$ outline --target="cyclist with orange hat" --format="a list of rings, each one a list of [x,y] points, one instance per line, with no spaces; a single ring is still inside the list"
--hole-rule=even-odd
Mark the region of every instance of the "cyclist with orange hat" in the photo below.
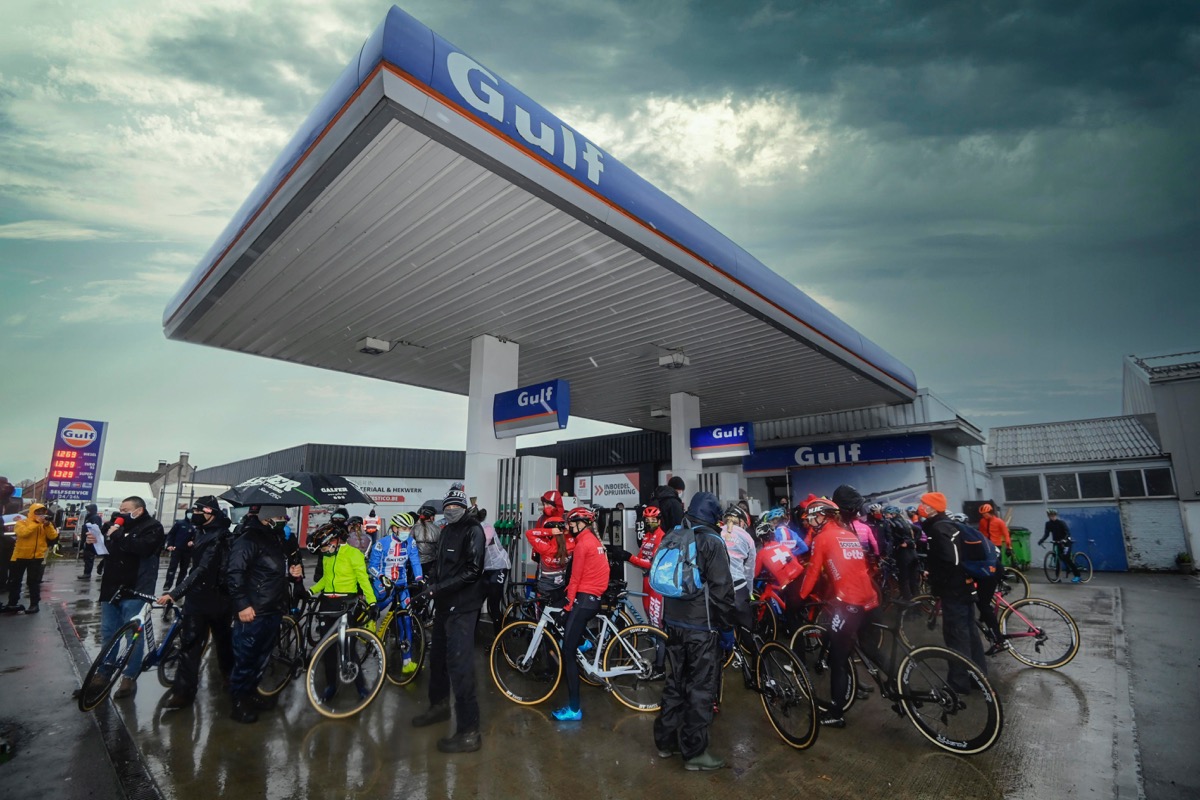
[[[994,507],[989,503],[984,503],[978,509],[981,516],[979,527],[981,532],[997,547],[1002,547],[1010,564],[1013,558],[1013,551],[1010,531],[1006,523],[998,514]]]

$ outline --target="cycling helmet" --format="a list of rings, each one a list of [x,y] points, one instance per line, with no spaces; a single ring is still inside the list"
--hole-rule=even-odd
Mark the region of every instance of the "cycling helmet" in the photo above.
[[[418,518],[425,520],[433,519],[437,515],[437,510],[433,505],[425,504],[420,507],[417,513]]]
[[[881,504],[877,503],[871,503],[867,508],[867,512],[871,514],[878,513],[882,513],[884,510]]]
[[[647,506],[643,511],[643,519],[654,519],[658,520],[661,516],[661,512],[659,508],[655,506]]]
[[[910,516],[916,514],[918,510],[916,505],[910,505],[905,507],[905,513]]]
[[[966,523],[968,519],[966,515],[961,513],[952,513],[947,515],[951,521],[962,523]]]
[[[898,506],[892,505],[888,505],[883,508],[883,513],[886,515],[897,515],[897,516],[901,514],[901,510]]]
[[[785,518],[785,512],[780,508],[772,508],[764,513],[760,519],[760,523],[767,523],[769,524]]]
[[[348,517],[348,511],[344,508],[336,508],[331,514],[330,521],[344,523]]]
[[[412,528],[415,524],[415,519],[412,513],[406,512],[402,512],[394,515],[390,518],[390,525],[402,528]]]
[[[985,503],[979,506],[978,510],[981,515],[991,512],[994,510],[992,505],[988,503]]]
[[[361,516],[352,516],[347,520],[347,525],[363,524],[364,520]]]
[[[595,519],[595,515],[591,508],[584,506],[580,506],[567,511],[564,519],[568,522],[583,522],[589,524],[593,523]]]
[[[742,524],[748,524],[749,520],[747,513],[742,507],[736,504],[730,504],[723,514],[723,517],[734,517],[741,521]]]
[[[550,529],[565,530],[565,522],[562,517],[554,516],[546,519],[543,523],[542,527],[546,529]]]
[[[807,505],[806,512],[806,516],[816,515],[814,514],[836,515],[839,510],[837,504],[827,498],[819,498],[812,501]]]
[[[310,553],[316,553],[337,539],[341,536],[341,532],[336,524],[328,523],[315,530],[308,538],[306,547]]]
[[[769,523],[760,521],[755,528],[755,535],[761,538],[772,538],[774,535],[774,527]]]

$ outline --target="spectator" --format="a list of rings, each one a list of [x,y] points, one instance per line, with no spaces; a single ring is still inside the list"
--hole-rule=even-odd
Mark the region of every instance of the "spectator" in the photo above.
[[[99,599],[101,603],[101,640],[107,642],[121,626],[139,613],[146,601],[139,598],[128,598],[115,605],[109,602],[120,588],[128,588],[146,594],[154,594],[157,582],[158,557],[164,543],[165,535],[162,526],[148,511],[142,498],[133,495],[124,499],[103,536],[109,553],[100,585]],[[139,640],[125,669],[119,686],[112,697],[119,699],[132,696],[136,691],[136,678],[140,674],[143,655],[143,643]],[[89,534],[89,543],[95,544],[95,537]]]
[[[419,559],[422,564],[426,579],[430,581],[435,579],[436,562],[438,553],[438,543],[441,532],[441,526],[436,522],[437,508],[431,503],[425,503],[418,510],[416,524],[413,526],[411,536],[417,547]]]
[[[492,623],[494,635],[498,635],[501,627],[503,604],[503,596],[506,578],[511,567],[511,563],[508,553],[497,538],[494,526],[487,523],[487,509],[479,509],[478,518],[484,529],[485,541],[484,581],[488,615]]]
[[[50,543],[57,541],[59,533],[51,522],[49,509],[44,505],[35,503],[31,507],[27,517],[14,526],[15,542],[9,566],[8,585],[8,603],[4,610],[10,613],[38,613],[41,594],[41,584],[45,566],[43,561]],[[21,584],[23,577],[26,581],[29,600],[28,609],[18,603],[21,591]]]
[[[443,500],[443,513],[447,522],[439,537],[433,580],[428,588],[435,600],[430,657],[429,709],[411,720],[414,727],[423,727],[450,719],[449,697],[452,689],[455,696],[456,733],[437,742],[439,751],[450,753],[478,751],[481,745],[479,706],[476,693],[473,648],[474,635],[484,597],[483,571],[485,544],[485,534],[477,519],[467,513],[468,502],[463,486],[455,482]]]
[[[257,687],[278,638],[281,620],[288,607],[289,576],[296,577],[301,573],[298,565],[289,566],[282,542],[282,529],[286,513],[284,507],[263,505],[256,514],[247,515],[242,522],[243,533],[232,544],[226,578],[233,611],[236,615],[232,633],[233,667],[230,679],[230,688],[233,699],[232,720],[241,723],[255,723],[258,718],[258,711],[273,704],[257,700]]]
[[[947,647],[972,660],[986,676],[987,670],[982,644],[974,615],[976,594],[974,581],[962,566],[964,560],[983,556],[963,552],[965,545],[961,540],[960,531],[946,516],[947,502],[943,493],[932,492],[921,495],[918,512],[925,517],[923,528],[929,537],[929,556],[927,565],[932,592],[941,600],[943,620],[943,638]],[[957,690],[970,690],[966,674],[952,662],[948,681]]]
[[[15,544],[15,538],[6,534],[2,525],[0,525],[0,590],[7,586],[9,567]],[[12,498],[16,488],[6,477],[0,476],[0,524],[11,514],[15,514],[20,508],[20,500],[14,502]],[[0,607],[1,612],[4,607]]]
[[[712,722],[722,664],[722,648],[727,652],[734,646],[735,605],[733,587],[726,544],[718,532],[720,506],[715,496],[707,492],[697,492],[692,498],[686,515],[696,533],[696,561],[705,590],[692,598],[664,598],[664,621],[668,637],[667,650],[672,668],[668,673],[659,715],[654,724],[654,739],[661,758],[682,754],[687,770],[715,770],[724,766],[724,761],[708,752],[709,730]]]
[[[195,555],[194,564],[175,587],[158,598],[159,604],[177,603],[186,598],[181,621],[181,654],[173,687],[164,704],[165,709],[172,710],[192,705],[198,688],[200,664],[205,645],[211,635],[221,673],[228,680],[233,668],[233,656],[230,626],[231,614],[229,599],[224,590],[224,567],[230,544],[230,521],[221,509],[215,496],[203,496],[196,502],[189,521],[198,532],[187,545]]]
[[[673,476],[666,485],[657,487],[652,494],[651,503],[660,509],[660,523],[665,533],[669,532],[679,525],[684,517],[684,507],[682,496],[685,490],[685,482],[678,476]]]
[[[86,513],[83,520],[81,541],[83,541],[82,552],[82,559],[84,563],[84,571],[77,579],[82,580],[90,580],[91,578],[96,557],[95,546],[87,542],[88,525],[93,525],[96,530],[100,530],[104,523],[103,518],[99,515],[97,505],[93,503],[88,503],[85,508]]]
[[[167,549],[170,555],[168,566],[164,582],[164,592],[170,589],[175,583],[175,577],[177,573],[182,577],[187,574],[197,529],[188,518],[182,518],[175,521],[172,527],[166,536]]]

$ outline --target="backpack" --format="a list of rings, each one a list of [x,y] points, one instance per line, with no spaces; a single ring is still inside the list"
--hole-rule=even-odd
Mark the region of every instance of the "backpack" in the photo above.
[[[652,562],[649,575],[650,587],[664,597],[687,599],[695,598],[705,590],[704,582],[698,567],[696,535],[687,519],[683,523],[664,535]]]
[[[960,540],[969,547],[976,548],[976,552],[981,552],[985,554],[983,558],[977,559],[961,559],[961,565],[970,576],[978,580],[994,579],[1000,576],[1000,551],[992,542],[977,529],[967,524],[951,521],[960,532]]]

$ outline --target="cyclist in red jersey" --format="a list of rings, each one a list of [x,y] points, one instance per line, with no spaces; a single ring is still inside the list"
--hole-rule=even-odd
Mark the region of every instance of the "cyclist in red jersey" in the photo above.
[[[562,645],[563,669],[568,691],[568,705],[553,712],[554,718],[561,721],[576,721],[581,719],[579,666],[575,654],[580,645],[588,622],[598,613],[602,595],[609,585],[610,570],[606,551],[593,530],[595,516],[591,509],[577,506],[566,513],[566,521],[575,540],[570,582],[566,591],[568,614],[565,621]]]
[[[575,545],[574,538],[566,535],[566,524],[561,517],[548,517],[541,527],[526,531],[526,537],[538,558],[537,594],[545,601],[554,606],[560,606],[565,603],[566,573]]]
[[[767,530],[769,524],[761,523],[757,531],[766,542],[758,551],[755,560],[754,576],[761,578],[765,574],[769,583],[777,587],[777,593],[784,606],[784,623],[789,632],[795,630],[801,623],[801,598],[799,594],[800,582],[796,579],[804,572],[804,567],[796,557],[793,547],[793,541],[781,541],[771,538],[776,534],[776,530]]]
[[[542,495],[541,499],[543,506],[543,512],[534,527],[537,528],[542,528],[547,520],[554,517],[563,518],[565,513],[564,505],[561,493],[556,490],[549,490]]]
[[[856,636],[868,613],[879,605],[875,586],[868,572],[864,550],[857,534],[840,524],[838,508],[832,501],[823,498],[810,502],[806,510],[806,518],[815,535],[812,556],[798,592],[802,598],[808,597],[822,573],[828,578],[831,595],[827,600],[832,616],[829,628],[830,646],[831,697],[835,704],[846,695],[849,678],[846,667]],[[845,727],[844,708],[836,706],[821,710],[821,724],[832,727]]]
[[[651,564],[665,531],[660,527],[660,510],[655,506],[648,506],[643,511],[643,520],[645,528],[641,546],[638,553],[630,557],[629,563],[644,570],[643,587],[643,603],[651,625],[662,628],[662,596],[651,588],[649,578]]]

